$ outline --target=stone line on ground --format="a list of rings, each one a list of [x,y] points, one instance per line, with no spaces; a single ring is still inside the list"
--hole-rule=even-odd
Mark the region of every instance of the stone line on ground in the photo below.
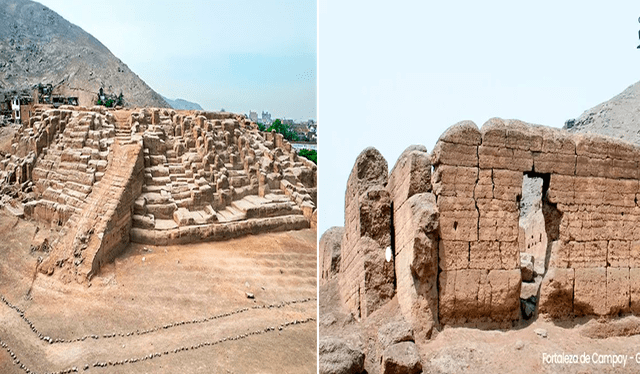
[[[200,319],[195,319],[188,321],[182,321],[170,323],[154,327],[143,331],[137,330],[125,333],[116,333],[97,335],[99,334],[92,334],[86,335],[80,338],[72,339],[63,339],[59,338],[55,339],[41,333],[29,319],[25,315],[24,311],[12,304],[0,293],[0,299],[10,308],[15,310],[22,319],[28,324],[30,328],[39,339],[47,342],[50,344],[79,342],[90,338],[96,340],[101,338],[126,337],[138,335],[143,335],[163,329],[167,329],[183,325],[201,323],[203,323],[241,313],[251,310],[264,309],[281,308],[288,305],[300,303],[304,303],[317,300],[316,298],[307,298],[288,301],[284,301],[267,305],[256,305],[235,310],[230,312],[218,314],[213,316]]]
[[[305,324],[309,322],[316,321],[316,317],[309,317],[305,319],[289,321],[282,324],[277,327],[268,326],[263,329],[219,339],[212,342],[206,341],[189,347],[185,346],[174,349],[161,352],[156,352],[140,357],[116,361],[98,361],[92,364],[84,364],[82,370],[86,371],[91,367],[100,367],[117,366],[144,361],[158,357],[179,353],[184,351],[193,350],[208,346],[213,346],[227,341],[231,341],[243,339],[253,335],[261,335],[276,330],[280,331],[289,326],[294,325]],[[37,374],[37,372],[31,370],[19,360],[17,356],[0,337],[0,346],[6,350],[12,359],[15,365],[28,374]],[[52,372],[47,372],[44,374],[66,374],[80,371],[79,367],[75,366],[70,368]]]

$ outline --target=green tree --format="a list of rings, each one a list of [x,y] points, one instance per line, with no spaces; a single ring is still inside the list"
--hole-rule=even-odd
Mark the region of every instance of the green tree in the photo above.
[[[301,149],[298,153],[298,155],[306,158],[310,160],[316,164],[317,166],[317,152],[318,151],[314,150]]]
[[[258,129],[261,131],[266,131],[266,128],[264,124],[263,123],[259,123],[258,121],[257,126],[258,124]]]
[[[293,131],[289,125],[282,123],[280,119],[276,119],[272,124],[267,130],[269,132],[273,130],[274,130],[278,133],[283,134],[284,138],[290,141],[297,141],[298,139],[298,134]]]

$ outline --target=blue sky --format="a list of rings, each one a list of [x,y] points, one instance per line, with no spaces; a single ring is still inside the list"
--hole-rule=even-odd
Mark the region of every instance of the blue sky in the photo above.
[[[208,110],[224,110],[242,113],[268,111],[274,116],[304,120],[317,117],[316,106],[316,60],[317,8],[315,0],[259,1],[236,0],[184,1],[134,1],[112,0],[108,2],[92,2],[76,0],[41,0],[40,2],[97,38],[157,92],[171,99],[181,98],[198,103]]]
[[[640,5],[637,1],[476,1],[360,1],[320,0],[318,7],[319,17],[318,71],[319,127],[319,236],[330,226],[344,226],[344,195],[348,176],[358,154],[367,146],[374,146],[384,155],[391,169],[404,149],[413,144],[424,144],[430,152],[440,135],[450,126],[461,120],[473,120],[479,127],[491,117],[514,118],[548,126],[561,127],[567,119],[578,117],[586,110],[613,97],[640,79],[640,54],[638,37]]]

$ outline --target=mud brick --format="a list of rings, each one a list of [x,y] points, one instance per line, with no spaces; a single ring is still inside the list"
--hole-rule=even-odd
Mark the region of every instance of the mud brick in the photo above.
[[[584,315],[605,315],[608,313],[607,302],[607,286],[607,271],[605,267],[596,267],[592,268],[575,268],[574,308],[574,313],[579,316]]]

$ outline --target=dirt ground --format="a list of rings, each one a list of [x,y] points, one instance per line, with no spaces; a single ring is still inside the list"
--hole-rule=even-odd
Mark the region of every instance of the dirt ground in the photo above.
[[[0,292],[10,305],[0,302],[0,338],[25,366],[36,372],[54,372],[76,367],[81,373],[316,373],[316,233],[314,229],[252,236],[229,241],[165,247],[131,244],[123,256],[101,270],[100,275],[92,279],[89,286],[61,283],[54,277],[35,273],[38,256],[47,254],[29,249],[46,235],[47,229],[16,218],[0,209]],[[22,373],[5,349],[0,351],[0,373]],[[50,343],[39,338],[38,334],[65,341]],[[135,358],[140,360],[119,365],[114,363]],[[97,363],[113,363],[104,367],[93,367]],[[11,306],[24,311],[24,318]],[[28,320],[37,332],[32,331]]]
[[[628,316],[609,320],[600,320],[588,318],[556,323],[539,318],[530,323],[520,322],[511,330],[484,330],[468,327],[446,327],[429,341],[418,345],[422,361],[423,373],[542,373],[640,373],[640,317]],[[353,347],[358,347],[365,352],[365,369],[371,374],[375,373],[376,362],[381,358],[373,353],[367,354],[367,349],[374,346],[373,337],[377,336],[377,327],[397,317],[400,313],[396,298],[363,322],[357,322],[342,306],[338,292],[336,279],[326,284],[320,287],[319,301],[320,308],[319,327],[320,336],[340,336]],[[559,361],[559,355],[570,355],[569,360]],[[576,359],[577,363],[568,362]]]
[[[0,152],[10,153],[11,149],[11,144],[14,134],[18,130],[19,126],[11,124],[13,125],[4,126],[0,125]]]

